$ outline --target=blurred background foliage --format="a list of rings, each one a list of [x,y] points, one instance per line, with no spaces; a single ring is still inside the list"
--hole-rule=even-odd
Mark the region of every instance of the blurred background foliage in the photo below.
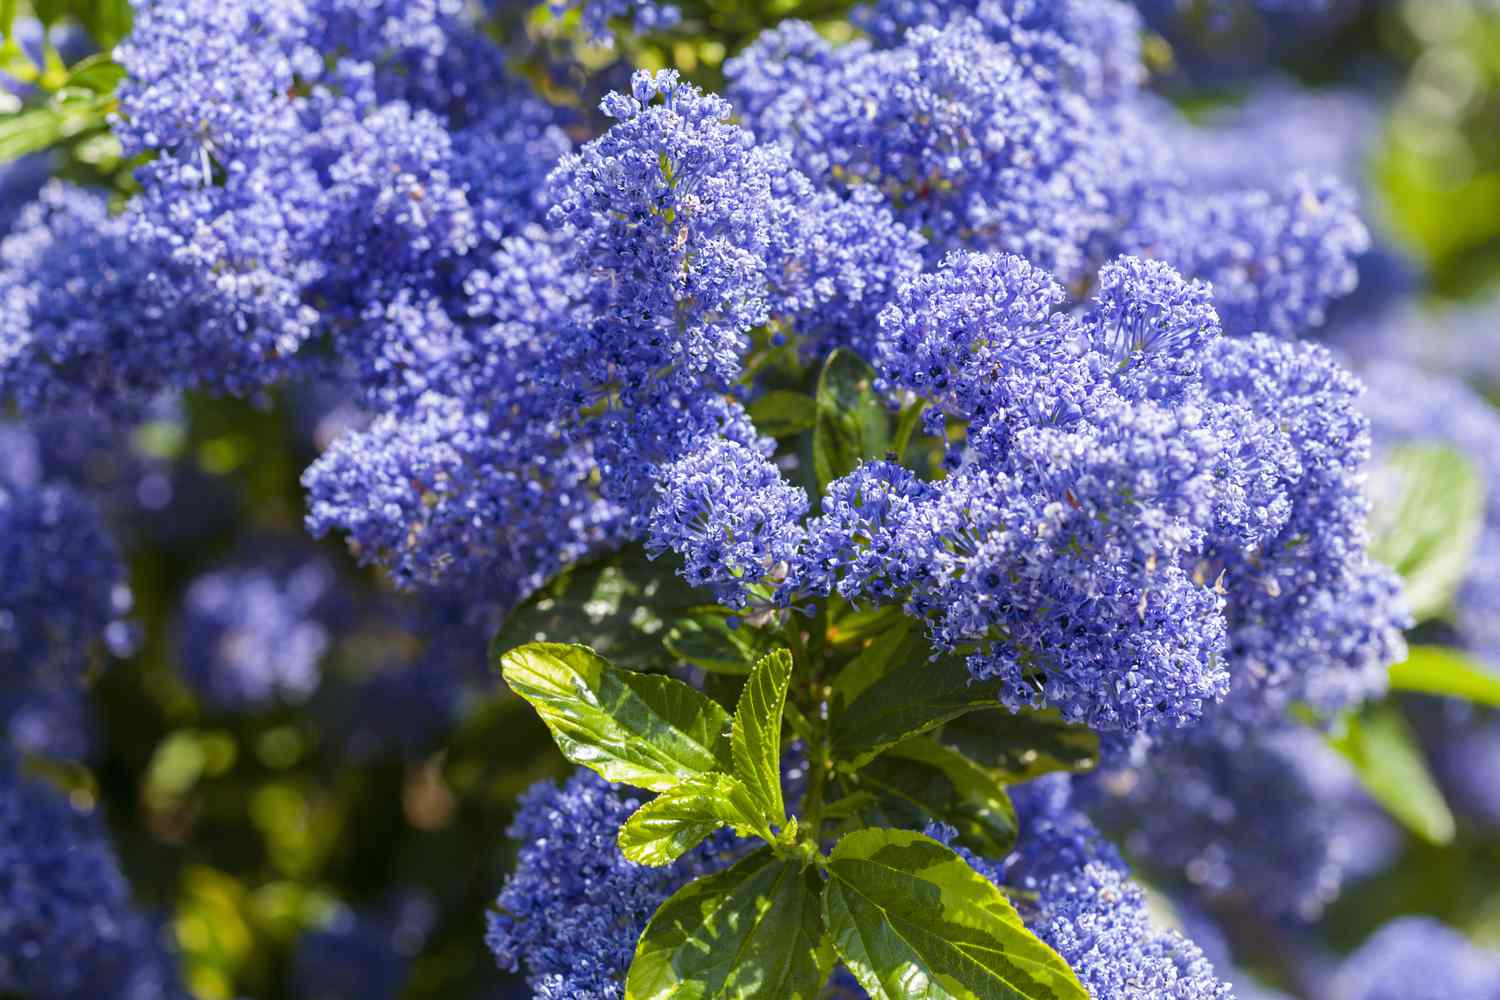
[[[133,651],[95,671],[99,753],[94,767],[54,765],[49,776],[104,812],[138,899],[173,930],[191,989],[201,998],[523,997],[524,987],[497,971],[483,943],[483,914],[513,860],[504,833],[516,796],[536,779],[563,774],[562,762],[536,717],[487,676],[485,628],[434,618],[355,565],[338,540],[314,546],[301,531],[303,497],[298,478],[340,417],[296,386],[245,402],[189,396],[178,411],[138,427],[122,451],[91,455],[88,472],[99,492],[133,490],[137,500],[116,526],[131,560]],[[1404,0],[1364,4],[1334,32],[1294,46],[1269,46],[1261,24],[1189,22],[1183,36],[1150,38],[1146,49],[1163,92],[1196,114],[1242,101],[1265,72],[1291,75],[1314,87],[1353,87],[1378,101],[1383,126],[1368,161],[1370,214],[1416,261],[1434,303],[1481,301],[1500,281],[1500,0]],[[317,553],[361,606],[331,625],[317,690],[251,712],[216,709],[184,681],[181,609],[191,582],[230,559],[281,547]],[[0,49],[0,69],[24,86],[0,98],[0,160],[46,149],[54,173],[130,193],[130,168],[107,131],[119,69],[104,54],[129,28],[128,0],[0,1],[0,24],[35,14],[47,31],[33,40],[14,30]],[[613,49],[581,44],[572,17],[556,19],[542,7],[495,27],[496,40],[524,54],[526,71],[551,98],[586,106],[629,65],[672,66],[709,88],[721,85],[723,62],[767,25],[789,17],[808,18],[833,38],[852,38],[847,0],[685,0],[681,25],[659,37],[621,37]],[[1318,929],[1335,948],[1351,948],[1394,912],[1428,912],[1500,946],[1500,837],[1461,825],[1452,843],[1434,846],[1410,836],[1388,875],[1351,886]],[[466,681],[435,726],[421,726],[421,689],[369,697],[386,661],[416,662],[440,645]],[[1250,932],[1250,965],[1270,975],[1303,942]]]

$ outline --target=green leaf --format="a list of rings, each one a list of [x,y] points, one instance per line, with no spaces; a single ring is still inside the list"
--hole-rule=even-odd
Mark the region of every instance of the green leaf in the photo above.
[[[1418,623],[1447,613],[1455,590],[1467,573],[1486,507],[1484,481],[1471,461],[1449,447],[1413,445],[1393,449],[1372,479],[1374,509],[1371,519],[1371,554],[1403,576],[1407,604]]]
[[[1002,708],[965,715],[950,722],[943,729],[942,740],[955,746],[966,755],[999,775],[1006,784],[1018,784],[1049,773],[1089,771],[1097,765],[1099,757],[1099,736],[1085,726],[1066,723],[1055,710],[1014,713]]]
[[[774,647],[774,639],[766,632],[743,624],[736,628],[730,628],[725,612],[716,609],[689,612],[677,619],[666,634],[663,644],[670,656],[710,672],[739,676],[747,676],[756,662]]]
[[[112,95],[125,75],[124,67],[106,54],[100,53],[85,59],[71,67],[66,85],[67,87],[88,90],[97,94]]]
[[[829,631],[829,640],[833,645],[842,646],[864,641],[887,631],[907,617],[900,605],[882,605],[858,610],[850,610],[833,618]]]
[[[628,860],[642,865],[661,866],[668,864],[696,846],[721,826],[732,826],[740,837],[756,835],[769,839],[771,835],[760,815],[760,805],[740,781],[728,775],[713,773],[687,779],[640,807],[622,826],[618,835],[619,849]]]
[[[531,642],[576,642],[587,645],[625,669],[660,669],[668,655],[663,645],[669,622],[706,604],[705,597],[678,578],[669,559],[650,562],[641,546],[630,546],[612,555],[571,566],[530,596],[509,615],[491,642],[492,658],[516,646]]]
[[[102,52],[108,52],[129,33],[132,22],[131,0],[71,0],[70,5]]]
[[[899,416],[890,449],[896,456],[898,461],[903,457],[917,428],[921,425],[921,418],[927,404],[926,400],[920,399],[904,407]]]
[[[833,800],[824,806],[823,815],[824,820],[838,820],[849,819],[860,815],[867,810],[879,804],[879,799],[874,793],[867,791],[857,791]]]
[[[1015,811],[999,777],[958,752],[928,737],[918,737],[895,746],[865,766],[859,774],[859,786],[876,789],[887,798],[885,813],[890,816],[894,805],[905,824],[920,826],[932,818],[957,828],[962,845],[986,856],[1001,857],[1014,846],[1018,830]]]
[[[838,673],[832,686],[836,704],[840,710],[855,699],[896,667],[918,661],[925,662],[930,649],[914,621],[903,614],[892,621],[887,629],[878,635],[852,660]]]
[[[785,649],[770,653],[757,663],[741,695],[733,721],[731,743],[736,775],[748,790],[764,816],[772,825],[783,826],[786,819],[780,777],[780,753],[782,720],[793,664],[791,654]]]
[[[814,399],[804,393],[787,390],[771,390],[758,398],[746,408],[758,431],[765,435],[775,438],[791,437],[814,428],[817,410]]]
[[[973,682],[962,658],[949,655],[931,661],[921,656],[898,665],[869,685],[831,723],[832,747],[836,760],[855,770],[888,748],[969,712],[999,706],[993,683]]]
[[[1450,843],[1455,835],[1455,820],[1427,765],[1426,761],[1407,722],[1395,706],[1387,704],[1375,706],[1345,720],[1344,731],[1331,738],[1332,745],[1349,760],[1367,792],[1395,818],[1421,838],[1438,845]]]
[[[60,100],[0,117],[0,163],[9,162],[31,153],[46,149],[93,129],[104,128],[108,114],[116,104],[112,96],[92,96]]]
[[[61,19],[67,12],[68,5],[67,0],[31,0],[32,12],[43,25],[49,27]]]
[[[890,415],[884,402],[874,389],[875,370],[851,351],[841,348],[831,354],[818,380],[813,445],[813,463],[821,495],[828,483],[851,473],[862,461],[884,457],[891,445]]]
[[[846,835],[835,848],[827,866],[829,877],[824,890],[824,916],[839,955],[873,1000],[1088,1000],[1088,994],[1064,960],[1026,928],[1009,900],[950,849],[925,836],[908,831],[869,829]]]
[[[823,931],[816,869],[777,859],[763,848],[722,872],[689,883],[660,906],[641,937],[626,981],[626,1000],[814,1000],[832,970],[834,960]]]
[[[1478,704],[1500,708],[1500,675],[1482,665],[1461,651],[1450,647],[1416,646],[1410,648],[1407,660],[1390,668],[1391,689],[1460,698]]]
[[[590,768],[608,780],[663,792],[685,779],[708,772],[733,770],[728,738],[729,716],[721,707],[691,687],[672,678],[616,669],[587,647],[536,642],[510,651],[501,656],[502,674],[513,691],[528,701],[546,722],[565,758]]]

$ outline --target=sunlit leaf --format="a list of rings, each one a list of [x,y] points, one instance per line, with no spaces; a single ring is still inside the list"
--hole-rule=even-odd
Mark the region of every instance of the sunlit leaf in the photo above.
[[[824,895],[825,919],[840,957],[874,1000],[1087,1000],[1088,994],[1064,960],[1028,930],[1006,897],[950,849],[921,834],[900,830],[866,829],[845,836],[831,853]]]
[[[733,767],[728,735],[730,717],[719,705],[684,683],[671,678],[617,669],[585,646],[533,642],[501,656],[502,674],[512,690],[530,703],[547,724],[564,756],[610,780],[662,792],[687,778],[714,771],[729,772]]]
[[[832,970],[833,957],[824,937],[816,869],[781,860],[762,848],[722,872],[691,882],[661,905],[641,937],[627,977],[625,1000],[814,1000]]]

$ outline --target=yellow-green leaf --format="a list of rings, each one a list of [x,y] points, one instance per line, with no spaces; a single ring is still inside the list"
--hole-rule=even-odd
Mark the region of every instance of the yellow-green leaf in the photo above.
[[[951,744],[984,767],[994,771],[1008,784],[1018,784],[1049,773],[1088,771],[1097,765],[1100,751],[1098,735],[1085,726],[1065,722],[1055,710],[1012,712],[1002,708],[976,712],[959,717],[946,724],[942,732],[942,741]]]
[[[748,790],[767,820],[776,827],[785,824],[785,812],[780,777],[780,739],[783,714],[793,666],[791,654],[784,649],[771,652],[757,663],[741,695],[733,721],[731,743],[736,775]]]
[[[1450,647],[1430,646],[1413,646],[1405,661],[1392,667],[1390,671],[1390,684],[1393,689],[1459,698],[1487,706],[1500,707],[1500,673],[1487,668],[1459,650]]]
[[[661,905],[641,937],[625,983],[627,1000],[814,1000],[832,970],[834,960],[823,929],[816,870],[796,862],[779,860],[763,848],[722,872],[691,882]]]
[[[1485,483],[1471,460],[1447,446],[1411,445],[1391,449],[1372,478],[1371,554],[1401,574],[1408,608],[1419,623],[1448,612],[1454,592],[1468,571],[1485,510]]]
[[[932,661],[925,656],[917,656],[892,667],[862,690],[831,723],[832,747],[836,759],[848,767],[859,768],[888,748],[969,712],[999,706],[994,683],[974,683],[961,656],[944,656]]]
[[[760,396],[746,408],[758,431],[767,436],[777,438],[790,437],[810,429],[814,426],[816,418],[816,405],[814,399],[804,393],[787,390],[771,390]]]
[[[816,417],[813,440],[813,463],[820,490],[829,483],[854,471],[862,461],[883,458],[892,444],[890,413],[874,387],[876,372],[849,349],[840,348],[830,355],[819,378],[816,397]]]
[[[1396,705],[1376,705],[1343,721],[1344,729],[1330,740],[1332,745],[1350,761],[1363,786],[1386,811],[1417,835],[1434,844],[1451,843],[1455,833],[1455,821],[1408,724]]]
[[[728,737],[729,717],[722,707],[691,687],[672,678],[616,669],[586,646],[534,642],[510,651],[501,656],[502,674],[512,690],[530,703],[547,724],[564,756],[610,780],[662,792],[690,777],[714,771],[729,772],[733,767]]]
[[[1007,898],[950,849],[926,836],[903,830],[866,829],[849,834],[840,841],[830,857],[824,896],[824,917],[839,955],[873,1000],[1088,1000],[1087,992],[1063,959],[1027,929]]]
[[[761,818],[759,805],[740,781],[728,775],[713,773],[685,780],[639,808],[622,826],[618,835],[618,843],[623,856],[637,864],[659,866],[668,864],[696,846],[721,826],[731,826],[741,836],[761,835],[770,838]]]

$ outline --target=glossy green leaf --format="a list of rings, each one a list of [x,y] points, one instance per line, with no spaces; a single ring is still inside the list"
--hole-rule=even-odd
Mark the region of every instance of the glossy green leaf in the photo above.
[[[998,706],[994,684],[973,682],[961,657],[944,655],[933,661],[922,655],[895,666],[864,689],[831,723],[832,747],[836,761],[847,768],[858,768],[888,748],[969,712]]]
[[[585,646],[533,642],[502,655],[502,674],[512,690],[530,703],[547,724],[564,756],[610,780],[662,792],[687,778],[714,771],[729,772],[733,768],[728,736],[730,720],[723,708],[688,685],[666,676],[641,674],[616,668]]]
[[[1446,614],[1455,591],[1468,571],[1485,510],[1485,482],[1471,461],[1453,449],[1442,446],[1411,445],[1391,450],[1372,478],[1371,554],[1402,575],[1407,604],[1418,622]]]
[[[770,653],[757,663],[741,695],[733,721],[731,743],[736,775],[748,790],[767,820],[775,826],[782,826],[786,819],[780,777],[780,755],[782,719],[793,666],[791,654],[785,649]]]
[[[851,351],[842,348],[832,353],[819,377],[816,399],[816,419],[813,442],[813,461],[820,491],[829,483],[852,472],[862,461],[884,457],[891,446],[890,416],[887,406],[874,388],[876,373],[868,364]]]
[[[770,835],[761,816],[761,806],[739,780],[726,774],[713,773],[686,779],[640,807],[621,827],[618,836],[619,849],[627,859],[639,864],[657,866],[667,865],[696,846],[721,826],[730,826],[741,836],[759,835],[769,839]]]
[[[944,726],[941,740],[954,746],[984,767],[996,772],[1006,784],[1018,784],[1052,772],[1076,773],[1090,770],[1097,765],[1099,757],[1099,736],[1085,726],[1066,723],[1054,710],[1014,713],[1002,708],[963,715]]]
[[[742,624],[735,629],[728,625],[728,616],[720,610],[701,610],[689,612],[675,621],[666,634],[663,647],[675,658],[713,673],[747,676],[757,661],[774,647],[774,639],[765,631]]]
[[[569,567],[523,602],[507,618],[491,642],[492,657],[528,642],[577,642],[591,647],[618,667],[630,669],[661,669],[670,657],[663,645],[671,624],[688,611],[704,607],[706,597],[679,578],[670,559],[649,560],[641,546],[629,546],[614,554]]]
[[[824,916],[839,955],[873,1000],[1088,1000],[1088,994],[1064,960],[1028,930],[1006,897],[950,849],[926,836],[908,831],[869,829],[846,835],[831,854],[824,894]]]
[[[1451,843],[1455,833],[1455,820],[1432,774],[1409,726],[1396,706],[1384,703],[1345,720],[1343,731],[1332,738],[1332,745],[1349,760],[1365,789],[1392,816],[1417,835],[1434,844]]]
[[[722,872],[689,883],[660,906],[641,937],[627,977],[625,1000],[814,1000],[832,970],[833,957],[824,935],[816,869],[776,858],[763,848]]]
[[[748,412],[758,431],[767,436],[777,438],[790,437],[811,429],[815,426],[817,409],[813,398],[801,392],[786,390],[772,390],[759,397],[747,407]]]
[[[1459,698],[1479,704],[1500,708],[1500,674],[1484,666],[1463,652],[1450,647],[1416,646],[1410,648],[1407,660],[1390,668],[1390,682],[1392,689]]]
[[[958,830],[961,845],[989,857],[1004,856],[1015,844],[1018,819],[1000,778],[957,751],[925,736],[902,742],[866,765],[859,773],[859,786],[876,790],[886,799],[884,814],[901,816],[904,825],[922,825],[934,818]]]

